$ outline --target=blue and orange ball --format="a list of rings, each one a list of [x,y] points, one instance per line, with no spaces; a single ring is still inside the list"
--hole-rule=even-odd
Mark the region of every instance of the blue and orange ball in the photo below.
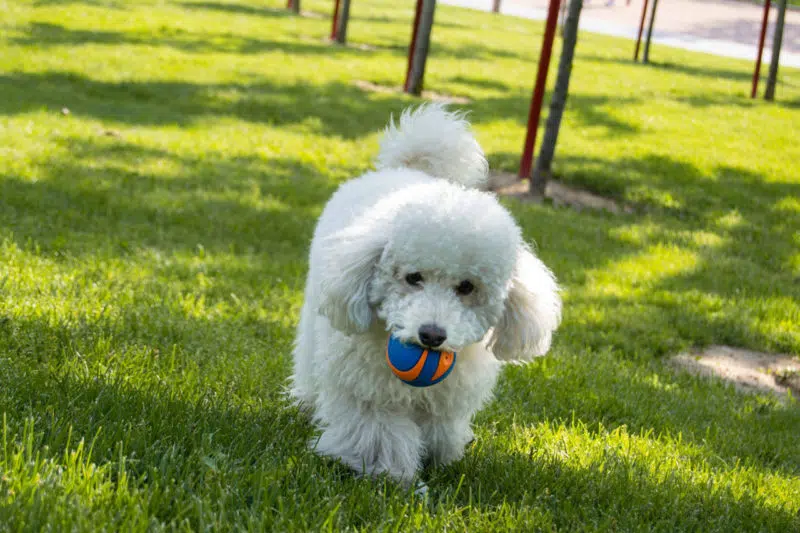
[[[442,381],[449,375],[455,365],[456,359],[456,352],[438,351],[413,344],[404,343],[395,337],[390,335],[387,345],[386,352],[387,362],[393,373],[404,382],[414,387],[425,387],[433,385]]]

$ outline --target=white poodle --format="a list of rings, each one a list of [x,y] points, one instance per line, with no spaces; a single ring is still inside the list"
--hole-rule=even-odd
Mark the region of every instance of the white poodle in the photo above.
[[[297,332],[291,394],[300,405],[311,410],[322,434],[313,444],[317,453],[339,459],[360,473],[385,474],[409,484],[425,460],[441,465],[460,459],[472,437],[471,418],[491,396],[502,361],[526,361],[547,351],[560,319],[561,302],[552,272],[528,249],[513,218],[492,194],[480,191],[487,179],[487,161],[463,116],[432,104],[402,114],[397,127],[392,120],[384,133],[375,171],[345,183],[332,197],[319,220],[311,246],[305,300]],[[447,379],[427,388],[412,387],[395,377],[387,363],[385,353],[389,333],[406,342],[457,352],[457,362]]]

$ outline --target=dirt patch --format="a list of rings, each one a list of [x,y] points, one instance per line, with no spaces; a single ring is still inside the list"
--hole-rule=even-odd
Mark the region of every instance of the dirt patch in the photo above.
[[[392,94],[402,94],[404,90],[400,86],[388,86],[376,84],[365,80],[356,80],[353,84],[363,91]],[[422,91],[422,98],[433,101],[451,104],[467,104],[471,102],[470,99],[462,96],[448,95],[431,91]]]
[[[322,42],[333,46],[340,46],[345,48],[349,48],[364,51],[375,51],[380,48],[366,43],[354,43],[349,41],[344,44],[341,44],[334,40],[329,37],[325,37],[319,40]]]
[[[555,206],[568,206],[577,210],[587,209],[602,210],[617,214],[622,213],[632,213],[634,208],[619,203],[613,200],[576,187],[572,187],[555,180],[548,180],[545,191],[545,198],[550,198]],[[524,201],[541,202],[542,198],[529,194],[529,180],[521,180],[517,175],[504,172],[495,172],[490,175],[489,189],[502,195],[511,196]]]
[[[673,357],[670,361],[676,367],[701,376],[721,379],[731,384],[738,390],[745,392],[765,392],[784,397],[790,390],[793,397],[800,397],[800,359],[784,354],[772,354],[725,346],[712,346],[700,351],[681,354]]]
[[[301,10],[300,15],[302,17],[312,19],[323,19],[327,17],[325,14],[309,11]]]
[[[346,46],[360,50],[365,51],[374,51],[378,50],[378,47],[365,43],[347,43]]]
[[[298,37],[305,42],[316,44],[320,43],[327,45],[363,51],[375,51],[379,49],[379,47],[364,43],[358,43],[348,42],[343,45],[339,43],[327,36],[321,38],[317,36],[301,35]]]

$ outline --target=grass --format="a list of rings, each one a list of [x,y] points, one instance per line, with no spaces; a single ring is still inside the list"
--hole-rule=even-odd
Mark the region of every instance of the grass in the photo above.
[[[671,373],[662,361],[669,353],[714,343],[800,354],[800,145],[800,71],[783,68],[774,105],[748,99],[750,64],[656,46],[651,67],[630,62],[631,42],[582,34],[555,169],[561,179],[633,204],[637,212],[620,216],[506,202],[564,286],[565,318],[550,357],[505,371],[494,401],[476,420],[478,438],[461,463],[425,473],[431,492],[422,500],[384,480],[355,479],[347,470],[304,449],[314,428],[282,398],[303,284],[309,238],[325,200],[340,182],[370,167],[382,124],[414,99],[395,94],[363,92],[352,84],[357,78],[393,87],[401,83],[413,5],[377,0],[354,6],[350,38],[375,49],[327,46],[329,2],[303,1],[319,18],[289,16],[278,1],[0,1],[0,429],[0,530],[498,530],[788,531],[800,529],[800,410],[795,399],[738,395],[725,386]],[[495,169],[517,169],[542,24],[439,5],[426,84],[430,90],[469,97],[472,121]]]
[[[800,0],[787,0],[789,6],[800,7]],[[739,1],[751,3],[755,3],[763,6],[764,3],[763,0],[737,0]],[[772,4],[776,10],[780,4],[780,0],[779,0],[774,4]]]

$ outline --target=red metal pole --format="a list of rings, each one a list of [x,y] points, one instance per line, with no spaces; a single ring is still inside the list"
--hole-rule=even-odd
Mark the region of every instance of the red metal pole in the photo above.
[[[413,58],[415,50],[422,7],[422,0],[417,0],[416,7],[415,16],[412,28],[412,34],[408,54],[408,59],[406,76],[404,86],[404,91],[409,91],[409,81]]]
[[[531,103],[526,136],[519,174],[520,179],[526,179],[530,177],[533,153],[547,78],[553,43],[558,19],[560,0],[550,0],[542,46],[535,85]]]
[[[638,61],[638,57],[639,53],[641,39],[645,22],[648,3],[648,0],[644,0],[643,8],[642,13],[635,49],[634,57],[634,61]]]
[[[330,36],[330,40],[335,40],[337,36],[337,29],[339,14],[340,0],[335,0],[334,13],[333,11],[332,27]]]
[[[768,24],[769,12],[771,0],[766,0],[764,6],[764,11],[758,47],[757,57],[752,82],[751,98],[756,98],[757,88],[759,80],[761,63],[766,31]]]

